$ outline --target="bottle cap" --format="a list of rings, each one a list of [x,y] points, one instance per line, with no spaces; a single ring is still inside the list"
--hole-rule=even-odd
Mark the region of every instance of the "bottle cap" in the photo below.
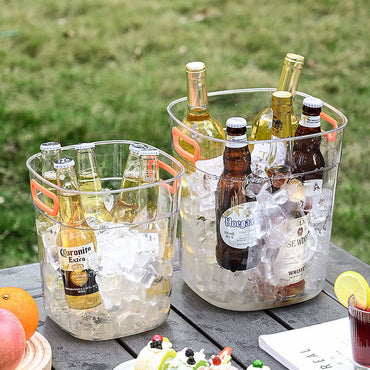
[[[137,143],[132,143],[134,144],[130,144],[129,149],[131,152],[137,155],[141,155],[141,151],[148,148],[148,147],[143,144]]]
[[[40,145],[40,150],[43,151],[52,151],[57,150],[61,148],[61,144],[58,142],[45,142]]]
[[[292,67],[296,69],[303,69],[304,62],[305,58],[302,56],[297,54],[291,53],[287,53],[284,60],[284,64],[288,66]]]
[[[193,61],[195,62],[190,62],[186,64],[186,71],[189,72],[200,72],[205,71],[205,65],[203,62],[197,61]]]
[[[75,145],[75,149],[78,150],[94,148],[95,146],[95,144],[93,143],[80,143]]]
[[[75,165],[75,161],[71,158],[60,158],[54,162],[54,168],[57,169],[64,169],[73,167]]]
[[[232,128],[239,128],[246,127],[247,125],[247,120],[242,117],[229,117],[226,122],[226,126]]]
[[[303,105],[304,105],[311,108],[321,108],[323,105],[323,101],[320,99],[315,97],[309,96],[310,97],[306,97],[303,101]]]
[[[159,150],[155,148],[151,148],[147,147],[149,148],[144,148],[140,151],[140,155],[143,156],[158,156],[159,154]]]
[[[275,105],[291,105],[292,103],[292,95],[290,92],[286,91],[274,91],[272,94],[272,104]]]

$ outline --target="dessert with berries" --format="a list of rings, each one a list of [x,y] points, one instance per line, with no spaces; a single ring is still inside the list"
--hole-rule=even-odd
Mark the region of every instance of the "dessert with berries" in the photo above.
[[[154,335],[152,339],[140,352],[136,360],[135,370],[165,370],[168,368],[168,364],[172,359],[176,357],[176,352],[172,349],[172,345],[168,338],[158,335]]]

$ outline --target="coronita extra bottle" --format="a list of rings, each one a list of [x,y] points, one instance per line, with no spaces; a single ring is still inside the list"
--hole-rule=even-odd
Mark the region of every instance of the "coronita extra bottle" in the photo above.
[[[298,128],[295,134],[297,138],[294,143],[293,151],[295,163],[295,172],[299,174],[306,188],[310,194],[320,193],[322,188],[323,170],[325,166],[325,161],[320,149],[321,139],[321,135],[317,135],[321,132],[321,125],[320,114],[323,103],[320,99],[313,97],[306,97],[303,101],[302,115],[299,124]],[[304,139],[303,136],[313,134],[318,134]]]
[[[85,219],[80,196],[77,192],[79,189],[74,166],[75,164],[74,160],[70,158],[62,158],[54,162],[54,166],[57,176],[57,182],[59,187],[58,194],[60,204],[59,215],[60,230],[57,236],[58,255],[63,281],[66,301],[69,308],[76,309],[87,309],[100,305],[102,301],[96,280],[96,272],[91,268],[90,263],[95,256],[97,245],[96,237],[92,229],[88,225]]]
[[[256,199],[246,196],[243,190],[247,176],[251,173],[250,164],[251,158],[246,140],[246,119],[239,117],[232,117],[227,120],[227,141],[223,157],[224,169],[218,183],[216,194],[216,226],[217,234],[216,257],[218,264],[224,268],[233,271],[249,269],[255,267],[258,262],[257,243],[254,215],[254,211],[256,207]]]
[[[287,53],[285,57],[283,67],[277,87],[276,91],[287,91],[291,93],[294,100],[300,77],[304,64],[304,57],[300,55],[291,53]],[[273,114],[272,107],[271,105],[259,112],[254,119],[249,139],[250,141],[269,140],[272,134],[272,130]],[[264,169],[269,151],[269,143],[257,143],[250,145],[252,165],[252,171],[258,174]],[[292,115],[291,119],[292,131],[293,136],[298,126],[298,120],[295,115],[292,106]]]
[[[270,149],[265,170],[271,181],[273,191],[279,190],[282,186],[286,184],[294,170],[293,146],[291,141],[281,141],[278,139],[282,139],[292,137],[292,127],[291,123],[292,109],[292,93],[285,91],[275,91],[272,95],[272,100],[273,118],[271,140]]]
[[[133,223],[139,212],[140,192],[139,188],[141,181],[141,152],[144,147],[142,144],[136,143],[132,143],[129,147],[129,154],[126,162],[124,168],[121,182],[120,189],[132,189],[120,192],[111,211],[112,217],[114,222]]]
[[[80,192],[91,192],[91,194],[81,194],[81,199],[85,217],[89,221],[91,217],[99,221],[97,222],[107,222],[112,220],[112,217],[110,213],[106,208],[104,203],[103,194],[96,194],[103,191],[100,178],[98,171],[94,149],[96,144],[92,143],[81,143],[76,145],[75,144],[76,156],[76,171]]]

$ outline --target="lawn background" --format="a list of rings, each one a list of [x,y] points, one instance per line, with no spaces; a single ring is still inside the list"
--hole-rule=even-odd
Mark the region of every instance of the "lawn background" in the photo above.
[[[59,141],[63,146],[83,142],[113,139],[130,139],[144,141],[171,152],[169,122],[165,107],[169,102],[186,94],[184,67],[188,61],[201,60],[207,64],[208,91],[229,89],[276,86],[286,51],[305,55],[306,62],[300,81],[299,90],[319,97],[344,113],[349,121],[345,134],[336,194],[332,241],[370,264],[369,239],[369,164],[370,72],[369,3],[365,0],[339,1],[256,1],[246,0],[186,1],[180,0],[134,1],[130,0],[18,1],[2,0],[0,20],[0,268],[38,261],[34,214],[30,194],[28,172],[25,165],[26,158],[39,151],[40,142]]]

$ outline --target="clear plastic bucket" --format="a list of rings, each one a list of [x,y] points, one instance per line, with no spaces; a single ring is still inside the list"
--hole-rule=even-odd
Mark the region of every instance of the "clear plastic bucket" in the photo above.
[[[172,124],[172,139],[174,155],[185,165],[180,212],[181,218],[181,267],[182,277],[189,287],[201,297],[213,305],[227,309],[245,311],[264,309],[287,305],[307,300],[315,296],[323,289],[325,282],[332,222],[334,198],[344,130],[348,120],[342,113],[325,102],[321,116],[322,133],[293,139],[298,140],[321,136],[320,148],[325,160],[325,166],[323,170],[322,189],[311,198],[312,208],[308,213],[308,227],[306,245],[303,257],[304,261],[304,289],[294,297],[281,294],[281,287],[289,285],[286,275],[286,263],[282,246],[286,246],[289,235],[285,234],[288,215],[282,214],[281,209],[287,195],[282,192],[265,194],[260,193],[257,197],[257,209],[255,217],[258,243],[258,258],[254,267],[246,270],[233,272],[220,266],[216,259],[217,235],[216,230],[215,195],[219,176],[206,170],[208,165],[213,166],[209,160],[201,163],[203,147],[210,148],[222,154],[226,141],[207,137],[185,126],[180,122],[186,117],[187,103],[186,97],[171,102],[167,108]],[[225,123],[228,117],[240,116],[246,118],[250,126],[256,114],[271,104],[272,88],[259,88],[213,92],[208,95],[209,110],[213,117],[226,127]],[[294,102],[294,111],[299,119],[302,109],[302,101],[307,94],[297,92]],[[188,147],[192,147],[191,154],[185,152],[180,144],[185,142]],[[270,145],[271,141],[267,140],[258,143]],[[294,140],[289,138],[278,140],[284,142]],[[249,147],[257,143],[251,140]]]
[[[31,191],[34,204],[39,246],[40,263],[43,286],[44,306],[49,317],[63,329],[78,338],[89,340],[104,340],[121,337],[155,328],[165,321],[169,313],[172,281],[174,246],[175,246],[179,205],[181,178],[184,172],[183,165],[163,151],[159,151],[159,167],[160,181],[151,184],[129,189],[120,189],[124,163],[129,153],[129,147],[132,141],[117,140],[109,141],[95,142],[95,154],[103,191],[98,193],[88,192],[76,192],[80,195],[103,195],[106,208],[110,210],[120,192],[154,192],[158,195],[156,218],[145,222],[130,224],[107,222],[88,222],[96,236],[97,250],[90,264],[96,273],[96,280],[102,300],[100,305],[87,309],[70,309],[66,302],[58,253],[57,236],[61,226],[58,220],[59,204],[58,197],[48,190],[59,188],[41,176],[41,153],[31,156],[26,163],[29,170]],[[75,150],[73,146],[62,147],[61,157],[75,158]]]

